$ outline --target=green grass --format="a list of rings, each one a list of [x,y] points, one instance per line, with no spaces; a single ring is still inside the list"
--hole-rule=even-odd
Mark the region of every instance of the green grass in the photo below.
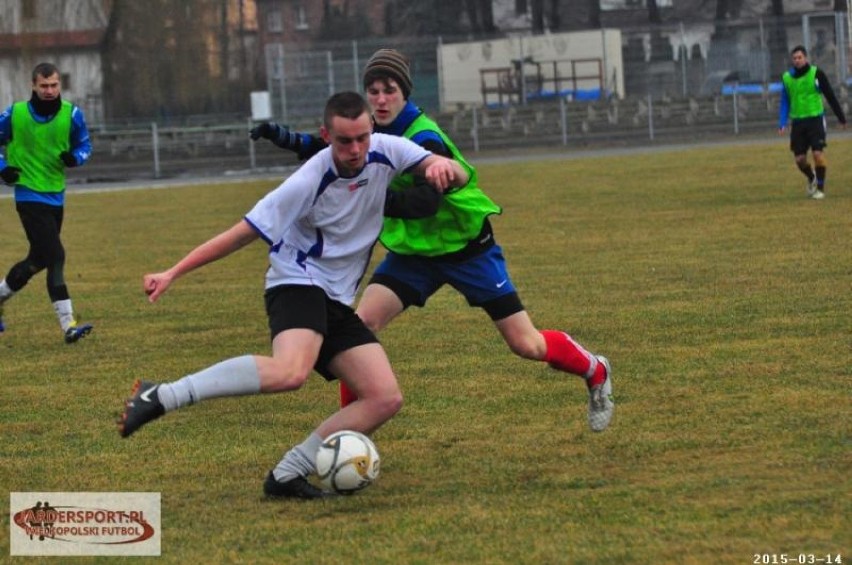
[[[755,554],[837,553],[852,561],[850,402],[852,368],[852,142],[840,139],[831,145],[828,199],[810,202],[784,143],[689,150],[668,153],[480,166],[481,184],[505,209],[493,223],[522,298],[538,327],[560,329],[613,361],[617,410],[609,430],[593,435],[585,422],[586,392],[580,381],[511,355],[484,314],[444,289],[423,309],[408,311],[381,335],[407,398],[402,412],[373,436],[382,455],[382,475],[376,485],[353,497],[310,503],[262,500],[262,477],[280,456],[336,407],[337,389],[316,376],[297,393],[211,401],[169,415],[128,440],[120,440],[112,422],[136,377],[170,381],[230,356],[270,351],[261,296],[266,253],[259,244],[180,280],[157,305],[148,305],[141,290],[141,274],[170,266],[190,248],[236,222],[273,183],[250,183],[70,196],[66,212],[67,279],[80,317],[95,324],[95,333],[74,347],[64,346],[40,276],[5,308],[8,330],[0,339],[0,475],[4,491],[154,491],[162,493],[162,563],[744,563],[753,563]],[[27,252],[11,200],[0,201],[0,268],[5,269]],[[9,515],[0,527],[0,555],[8,555]]]

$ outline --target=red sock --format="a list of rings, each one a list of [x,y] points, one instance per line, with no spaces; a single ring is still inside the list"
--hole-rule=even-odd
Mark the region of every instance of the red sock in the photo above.
[[[544,336],[547,348],[544,360],[556,369],[583,377],[589,386],[593,386],[604,381],[606,377],[605,367],[591,354],[564,332],[549,330],[543,330],[539,332]]]
[[[357,395],[352,392],[346,385],[346,384],[341,381],[339,386],[340,390],[340,407],[343,408],[357,400]]]

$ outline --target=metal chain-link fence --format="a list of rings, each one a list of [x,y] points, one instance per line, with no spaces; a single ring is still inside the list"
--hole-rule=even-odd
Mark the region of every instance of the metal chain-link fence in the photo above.
[[[446,105],[442,99],[440,46],[464,42],[465,38],[430,37],[382,38],[315,44],[309,47],[273,43],[265,48],[264,64],[273,120],[316,133],[325,102],[330,94],[343,90],[362,90],[361,73],[368,58],[379,48],[395,48],[409,56],[414,86],[412,100],[436,118],[464,151],[542,146],[662,142],[714,136],[733,136],[756,131],[769,131],[777,118],[780,75],[789,65],[789,52],[793,45],[806,45],[813,62],[825,71],[847,113],[849,109],[850,59],[849,24],[846,13],[820,13],[779,19],[770,18],[727,25],[723,30],[708,24],[690,26],[647,26],[621,30],[624,92],[614,92],[600,100],[580,101],[557,96],[548,100],[532,97],[503,105]],[[221,174],[225,171],[295,165],[295,157],[265,142],[249,143],[251,105],[247,99],[244,111],[171,118],[167,123],[149,120],[131,124],[90,123],[94,147],[93,161],[74,173],[81,179],[110,180],[126,177],[160,177],[187,174]],[[479,85],[479,73],[471,68],[469,80]]]

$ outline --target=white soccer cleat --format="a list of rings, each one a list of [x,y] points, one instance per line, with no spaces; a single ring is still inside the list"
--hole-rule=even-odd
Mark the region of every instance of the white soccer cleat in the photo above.
[[[819,191],[818,190],[817,180],[815,176],[814,179],[808,182],[806,188],[806,193],[807,197],[815,198],[815,194]]]
[[[810,194],[810,198],[817,200],[821,200],[825,198],[825,195],[824,191],[817,189],[811,196]]]
[[[590,387],[589,392],[588,421],[592,430],[596,432],[600,432],[606,429],[609,425],[613,415],[614,409],[614,402],[612,394],[612,373],[609,361],[606,357],[601,356],[597,356],[598,361],[604,365],[607,374],[606,379],[603,383]]]

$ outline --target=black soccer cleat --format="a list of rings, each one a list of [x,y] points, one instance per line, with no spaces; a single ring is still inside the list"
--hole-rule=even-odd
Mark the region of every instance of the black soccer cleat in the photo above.
[[[265,480],[263,486],[264,493],[267,497],[309,499],[327,498],[333,496],[332,493],[324,491],[311,484],[303,477],[297,477],[285,482],[281,482],[275,479],[272,471],[270,471]]]
[[[157,390],[161,385],[145,381],[137,380],[132,390],[130,399],[125,402],[125,407],[122,417],[117,421],[121,437],[128,437],[145,424],[165,414],[165,409],[158,397]]]
[[[71,344],[75,343],[92,332],[93,326],[90,324],[84,324],[82,325],[75,325],[67,329],[64,335],[65,344]]]

